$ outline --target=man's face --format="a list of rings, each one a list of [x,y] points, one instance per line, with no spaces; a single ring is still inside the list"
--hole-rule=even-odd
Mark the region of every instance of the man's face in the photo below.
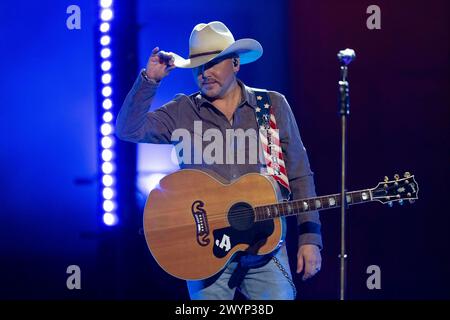
[[[231,86],[235,80],[235,74],[239,69],[239,64],[236,66],[233,65],[233,58],[229,56],[213,60],[206,64],[193,69],[194,76],[201,91],[205,96],[214,99],[223,97],[224,95]]]

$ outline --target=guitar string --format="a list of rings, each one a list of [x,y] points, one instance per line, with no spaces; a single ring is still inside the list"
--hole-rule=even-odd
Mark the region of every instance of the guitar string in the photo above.
[[[238,224],[245,220],[248,220],[248,217],[253,216],[257,216],[256,209],[264,207],[265,206],[258,206],[250,209],[246,209],[236,210],[235,213],[239,213],[240,215],[234,218],[233,221]],[[215,223],[222,220],[224,222],[230,224],[229,221],[228,216],[226,212],[220,213],[211,213],[207,215],[208,222]],[[331,209],[340,207],[340,204],[336,202],[336,205],[331,207],[323,207],[320,209],[313,209],[305,211],[295,212],[294,211],[294,215],[303,214],[312,211],[317,210],[321,211],[322,210]],[[283,216],[273,217],[274,216],[269,217],[263,216],[262,219],[251,221],[254,223],[278,218]],[[188,223],[184,224],[180,224],[170,228],[175,228],[192,227],[192,223]],[[363,200],[361,197],[361,200],[357,202],[353,201],[352,203],[349,203],[349,205],[353,204],[362,203],[368,200]],[[368,201],[372,201],[382,197],[376,197],[372,196]],[[365,190],[351,192],[354,193],[370,190],[365,188]],[[161,230],[162,228],[152,229],[153,232]],[[331,196],[316,197],[319,198],[326,198],[332,196]],[[393,201],[402,200],[400,199],[394,199]],[[301,200],[293,200],[296,201],[303,201]],[[282,202],[277,204],[283,204]]]
[[[228,217],[225,213],[222,214],[214,213],[210,215],[214,216],[215,217],[210,219],[208,216],[208,221],[211,222],[215,222],[220,221],[229,222]],[[247,209],[246,210],[242,210],[240,211],[244,213],[242,215],[233,219],[234,222],[239,223],[247,219],[247,216],[253,216],[253,210]],[[187,223],[183,224],[179,224],[170,228],[173,228],[192,227],[192,223]],[[275,219],[281,217],[269,217],[271,218],[262,219],[252,222],[260,222],[262,221]],[[158,229],[153,228],[152,231],[157,231],[161,229],[167,229],[167,227],[165,228],[156,228]],[[321,209],[323,210],[337,208],[337,205],[336,207],[331,207]],[[296,214],[303,214],[307,212],[305,212],[299,212]]]
[[[297,213],[306,213],[310,211],[332,208],[337,208],[340,204],[339,198],[340,194],[331,194],[333,195],[315,197],[295,200],[287,202],[282,202],[273,204],[263,205],[256,206],[251,209],[241,209],[233,211],[233,213],[244,213],[241,215],[245,220],[248,216],[252,216],[256,209],[267,207],[282,205],[297,205],[302,202],[306,202],[314,200],[319,200],[323,201],[331,198],[335,198],[335,205],[324,207],[304,210],[301,208],[295,207],[290,210],[295,211],[303,210]],[[208,213],[207,216],[208,220],[213,220],[217,216],[222,217],[229,212],[221,212],[217,213]],[[347,194],[352,195],[359,193],[368,192],[370,189],[357,190],[359,191],[348,192]],[[289,212],[289,210],[284,208],[280,208],[282,212]],[[270,213],[270,218],[276,218],[280,216],[272,216],[272,213]],[[373,200],[379,197],[372,197]],[[284,214],[284,217],[291,214]],[[352,197],[352,203],[355,203]],[[362,200],[361,202],[368,201],[366,200]],[[292,214],[292,215],[296,215],[296,213]],[[263,217],[267,217],[264,214]],[[248,215],[244,214],[248,213]]]
[[[319,200],[323,201],[331,198],[335,198],[335,205],[330,206],[304,210],[297,213],[291,214],[284,214],[283,216],[300,214],[301,213],[306,213],[311,211],[327,209],[336,208],[340,206],[340,194],[331,194],[331,195],[315,197],[295,200],[287,202],[282,202],[273,204],[263,205],[258,206],[251,209],[241,209],[232,212],[235,213],[247,213],[251,216],[256,209],[259,208],[274,206],[292,204],[290,205],[298,204],[304,202]],[[352,202],[348,204],[358,203],[366,201],[372,201],[386,197],[374,196],[373,195],[373,189],[363,189],[346,193],[351,196]],[[223,216],[229,212],[221,212],[219,213],[211,213],[207,214],[208,220],[213,220],[215,216]],[[362,193],[366,192],[372,195],[372,196],[365,201],[362,197]],[[353,196],[359,194],[360,194],[360,201],[355,203]],[[302,210],[302,208],[293,208],[293,211],[297,211]],[[270,213],[270,218],[276,218],[280,216],[272,216],[272,213]],[[402,199],[397,197],[396,199],[392,199],[392,201],[397,201]],[[388,187],[389,190],[395,188],[393,185]],[[290,211],[283,208],[282,209],[283,212]],[[242,214],[244,219],[249,217]],[[310,206],[308,203],[308,207]],[[266,217],[266,215],[263,216]]]
[[[281,217],[301,214],[311,212],[309,211],[322,210],[336,208],[340,207],[338,196],[341,194],[334,194],[332,195],[295,200],[290,202],[265,205],[254,207],[250,209],[241,209],[232,212],[240,215],[233,219],[234,222],[239,223],[244,221],[253,216],[257,216],[258,220],[253,220],[253,222],[258,222],[277,218]],[[272,206],[282,204],[286,204],[299,203],[303,201],[310,201],[314,199],[321,199],[332,198],[336,198],[336,204],[330,207],[322,207],[318,209],[311,209],[300,211],[298,212],[299,208],[294,208],[293,214],[287,214],[275,216],[273,216],[271,212],[270,215],[262,215],[257,213],[256,210],[267,206]],[[228,222],[227,212],[221,212],[219,213],[211,213],[207,214],[207,220],[211,222],[221,221],[222,220]],[[371,199],[363,200],[359,202],[353,202],[349,204],[352,204],[367,201],[375,200],[383,197],[373,197],[373,195]],[[347,194],[355,194],[369,191],[371,189],[366,189],[362,190],[350,192]],[[192,225],[190,222],[189,224],[179,225],[179,227],[188,226]],[[288,210],[283,209],[282,211],[286,212]],[[395,199],[392,201],[401,200],[399,199]]]
[[[229,223],[228,217],[224,211],[223,213],[212,213],[207,215],[207,220],[210,222],[214,222],[223,221]],[[235,211],[241,213],[241,215],[233,219],[234,222],[239,223],[245,220],[250,216],[254,216],[254,209],[244,209]],[[291,215],[295,215],[304,214],[316,210],[320,211],[330,209],[341,207],[339,203],[336,203],[336,205],[331,207],[323,207],[320,209],[313,209],[305,211],[297,212]],[[289,215],[284,215],[282,216],[278,216],[274,217],[272,216],[268,218],[264,216],[262,219],[251,221],[254,223],[284,217]],[[172,228],[192,227],[192,223],[187,223],[185,224],[179,224],[175,226],[171,227]],[[349,203],[349,205],[365,202],[363,201]],[[157,231],[164,228],[159,228],[157,229],[152,229],[152,231]],[[373,197],[372,200],[379,198],[383,197]],[[264,206],[259,206],[254,208],[260,208]],[[400,200],[401,199],[396,199],[392,201]],[[367,202],[371,201],[369,198]]]
[[[256,212],[257,208],[261,208],[265,206],[258,206],[251,209],[242,209],[232,212],[240,215],[236,217],[232,220],[236,223],[241,223],[245,221],[250,217],[256,216],[256,217],[261,219],[253,220],[253,222],[259,222],[273,219],[281,217],[296,215],[300,214],[304,214],[319,209],[314,209],[303,211],[299,211],[298,212],[299,208],[293,210],[294,213],[285,215],[277,216],[268,216],[259,214]],[[227,222],[229,221],[228,217],[227,212],[220,212],[218,213],[215,212],[207,214],[207,221],[212,222],[222,221]],[[322,207],[321,211],[325,209],[330,209],[339,207],[338,201],[336,201],[336,205],[331,207]],[[191,226],[193,223],[183,224],[177,225],[177,227]],[[301,201],[306,201],[304,200],[298,200]]]

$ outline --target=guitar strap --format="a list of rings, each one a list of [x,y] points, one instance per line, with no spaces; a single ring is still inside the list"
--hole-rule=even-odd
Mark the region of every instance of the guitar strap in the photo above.
[[[254,90],[257,104],[255,111],[259,129],[260,144],[262,148],[265,160],[267,173],[273,177],[279,184],[283,194],[287,200],[292,200],[292,195],[289,183],[279,136],[279,130],[276,123],[276,119],[273,111],[270,98],[266,90]],[[274,255],[272,259],[276,265],[287,279],[293,290],[295,300],[295,298],[297,293],[296,288],[291,278],[282,265]]]
[[[279,137],[279,131],[276,122],[275,116],[271,107],[271,100],[266,90],[254,89],[257,105],[255,109],[256,119],[258,124],[259,132],[260,144],[265,161],[267,174],[273,177],[280,186],[284,197],[289,200],[291,197],[291,193]],[[248,271],[250,266],[245,263],[245,255],[240,257],[238,265],[229,279],[228,284],[230,288],[238,287],[241,283]],[[294,298],[296,295],[296,288],[291,278],[284,268],[275,256],[270,257],[285,277],[286,277],[294,291]]]
[[[281,187],[283,195],[288,199],[291,199],[291,192],[280,141],[279,132],[277,125],[270,98],[266,90],[257,89],[253,89],[256,98],[257,106],[255,109],[256,117],[259,129],[260,146],[261,146],[265,160],[267,173],[275,179]]]

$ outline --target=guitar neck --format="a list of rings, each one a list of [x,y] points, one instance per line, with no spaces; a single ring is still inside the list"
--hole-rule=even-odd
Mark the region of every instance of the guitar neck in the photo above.
[[[297,215],[317,210],[323,210],[341,207],[341,194],[333,194],[331,195],[309,198],[285,202],[255,207],[255,215],[256,221],[260,221],[273,219],[279,217]],[[371,189],[362,190],[349,192],[346,193],[346,201],[348,205],[358,204],[373,201],[372,191]]]

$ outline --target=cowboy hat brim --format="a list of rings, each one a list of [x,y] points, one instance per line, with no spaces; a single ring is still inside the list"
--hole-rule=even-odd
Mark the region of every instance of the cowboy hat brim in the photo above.
[[[236,41],[227,48],[219,53],[212,54],[200,56],[188,59],[185,59],[178,55],[173,53],[172,54],[174,58],[174,65],[179,68],[194,68],[202,65],[209,62],[214,59],[233,53],[237,53],[240,58],[240,64],[245,64],[253,62],[260,58],[262,56],[263,50],[261,44],[257,41],[253,39],[241,39]]]

